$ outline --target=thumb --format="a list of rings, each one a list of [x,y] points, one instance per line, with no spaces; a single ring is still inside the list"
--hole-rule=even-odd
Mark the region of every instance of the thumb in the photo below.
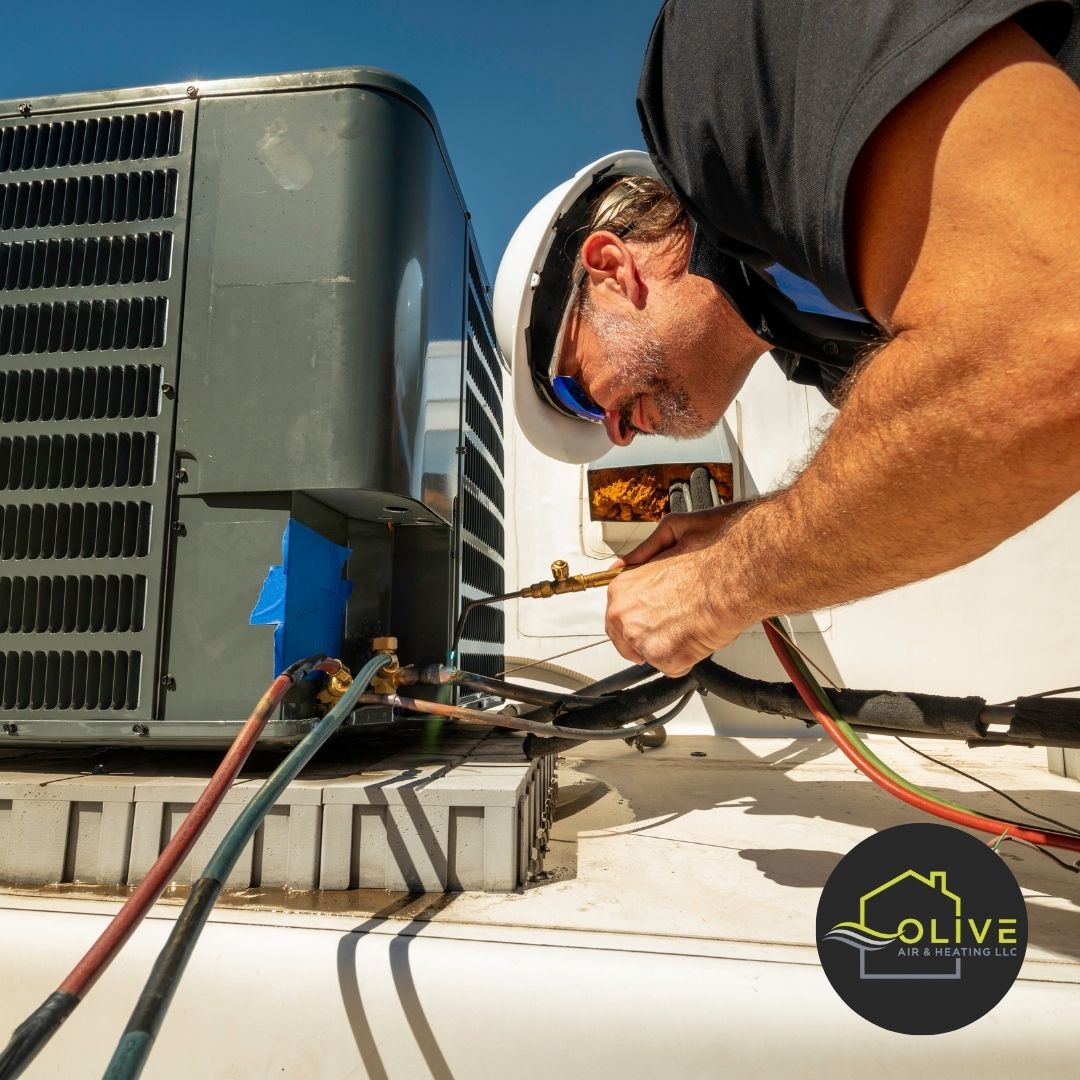
[[[640,544],[621,558],[620,562],[627,566],[639,565],[648,561],[677,543],[681,534],[682,530],[676,530],[672,522],[672,514],[662,519],[657,528]]]

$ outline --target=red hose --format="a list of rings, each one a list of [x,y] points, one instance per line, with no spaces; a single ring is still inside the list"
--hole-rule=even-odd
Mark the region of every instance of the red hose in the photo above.
[[[82,999],[108,966],[162,892],[194,845],[248,758],[269,718],[293,683],[291,676],[283,674],[277,677],[260,700],[234,740],[222,761],[192,808],[150,869],[93,945],[57,989]],[[337,661],[329,661],[316,666],[314,670],[327,670],[331,664],[341,667]]]
[[[767,636],[785,671],[814,717],[853,764],[879,786],[894,796],[923,811],[960,825],[979,830],[998,836],[1005,834],[1036,844],[1061,848],[1080,852],[1080,837],[1054,831],[1044,831],[1025,827],[941,805],[904,788],[882,772],[871,762],[867,760],[850,744],[826,710],[822,707],[815,694],[788,652],[783,639],[766,620],[763,624]]]

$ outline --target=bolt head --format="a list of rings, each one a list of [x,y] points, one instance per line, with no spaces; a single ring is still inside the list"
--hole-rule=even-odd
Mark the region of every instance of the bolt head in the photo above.
[[[198,86],[193,84],[194,85],[189,85],[186,89],[187,96],[192,99],[197,98],[198,96],[199,90]]]
[[[25,117],[31,116],[32,111],[32,107],[30,103],[23,102],[18,107],[19,114]]]

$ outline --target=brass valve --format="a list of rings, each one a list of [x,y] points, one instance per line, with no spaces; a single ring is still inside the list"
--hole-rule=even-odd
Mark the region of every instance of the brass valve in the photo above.
[[[320,703],[331,706],[337,703],[344,695],[353,681],[351,673],[345,665],[341,665],[338,671],[328,676],[326,685],[319,694],[317,699]]]
[[[384,652],[388,654],[387,663],[384,667],[380,668],[372,678],[371,685],[373,692],[380,694],[395,694],[397,690],[397,677],[400,671],[400,667],[396,652],[398,644],[396,637],[390,636],[381,636],[372,639],[371,645],[374,652]]]
[[[620,567],[587,574],[570,575],[568,565],[565,560],[557,560],[551,564],[552,579],[539,582],[521,589],[517,595],[523,598],[546,598],[560,594],[584,591],[589,588],[606,586],[625,569]]]

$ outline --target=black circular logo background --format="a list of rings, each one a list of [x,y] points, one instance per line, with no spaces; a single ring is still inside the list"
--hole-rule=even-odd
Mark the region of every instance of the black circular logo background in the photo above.
[[[1027,918],[1022,894],[1009,868],[987,843],[950,826],[925,823],[895,826],[867,838],[843,858],[826,883],[817,910],[816,935],[819,958],[833,988],[850,1008],[879,1027],[905,1034],[935,1034],[956,1030],[982,1017],[1004,997],[1020,970],[1027,944]]]

